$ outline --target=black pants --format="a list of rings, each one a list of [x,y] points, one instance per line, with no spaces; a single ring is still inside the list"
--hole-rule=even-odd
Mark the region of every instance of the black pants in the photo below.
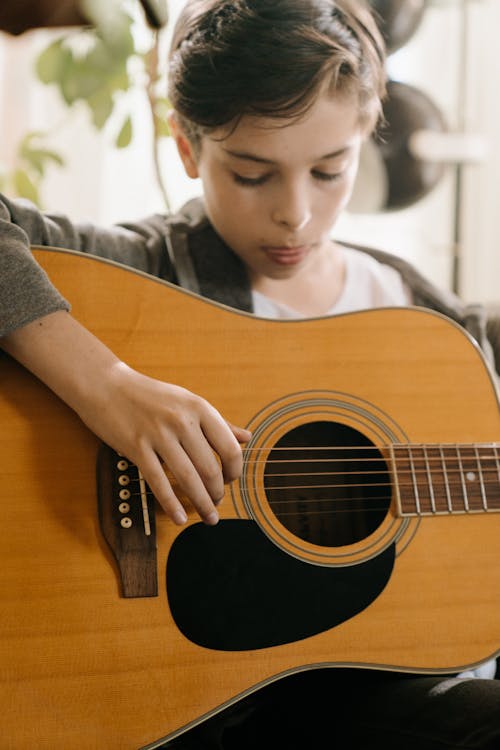
[[[500,680],[471,679],[442,676],[418,676],[360,670],[323,669],[297,674],[266,687],[253,696],[193,729],[164,747],[173,750],[260,750],[264,748],[295,750],[442,750],[500,750]]]

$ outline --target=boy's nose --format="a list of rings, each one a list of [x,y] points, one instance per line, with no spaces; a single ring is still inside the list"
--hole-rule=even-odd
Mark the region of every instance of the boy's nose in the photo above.
[[[311,211],[308,203],[304,196],[298,195],[289,195],[283,197],[283,200],[277,205],[275,205],[272,216],[274,222],[293,231],[299,231],[305,227],[311,218]]]
[[[275,215],[274,219],[276,223],[282,226],[287,228],[294,232],[298,232],[306,226],[309,222],[310,215],[305,214],[300,218],[296,217],[282,216]]]

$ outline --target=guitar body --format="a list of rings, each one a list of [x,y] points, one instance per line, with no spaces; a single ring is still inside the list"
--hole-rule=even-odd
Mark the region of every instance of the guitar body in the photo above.
[[[323,529],[312,524],[291,529],[264,488],[271,452],[292,434],[303,440],[311,431],[330,441],[330,427],[380,451],[381,461],[390,466],[386,446],[392,443],[493,443],[500,438],[498,393],[480,352],[463,331],[439,315],[418,309],[369,311],[320,320],[285,322],[263,320],[227,309],[139,273],[74,253],[46,250],[37,255],[59,289],[73,302],[73,314],[132,366],[153,377],[179,384],[209,399],[230,422],[253,429],[249,453],[260,459],[247,465],[241,482],[227,489],[218,527],[205,528],[191,511],[188,526],[180,530],[156,507],[158,596],[123,597],[117,567],[100,528],[96,496],[97,441],[72,412],[30,374],[4,355],[0,361],[1,568],[0,573],[0,743],[4,750],[138,750],[177,733],[266,683],[312,666],[366,666],[420,672],[453,672],[487,659],[500,648],[500,513],[471,512],[401,517],[389,466],[386,504],[373,527],[322,540]]]

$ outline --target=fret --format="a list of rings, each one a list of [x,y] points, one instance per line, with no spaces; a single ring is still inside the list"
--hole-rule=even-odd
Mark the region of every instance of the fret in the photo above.
[[[403,515],[404,511],[403,506],[403,500],[401,494],[401,490],[399,482],[399,474],[397,464],[396,454],[397,448],[394,444],[390,444],[389,449],[392,465],[392,474],[394,482],[394,487],[396,499],[397,511],[397,515]]]
[[[403,514],[424,515],[450,512],[446,494],[445,475],[441,462],[438,446],[410,445],[394,445],[392,451],[395,464],[395,473],[397,477],[397,492],[399,500],[400,510]]]
[[[395,479],[396,491],[398,503],[398,510],[401,515],[420,515],[421,511],[419,494],[412,454],[410,445],[406,444],[394,444],[390,447],[393,460],[393,471]]]
[[[448,475],[449,473],[447,469],[445,455],[442,446],[429,446],[427,449],[432,477],[435,502],[435,510],[436,514],[449,514],[453,509],[452,503],[451,486]]]
[[[412,446],[412,451],[414,458],[414,466],[420,501],[420,513],[424,515],[429,514],[434,514],[436,511],[436,505],[434,488],[435,484],[430,472],[430,467],[428,459],[428,451],[427,446],[422,445]]]
[[[485,488],[482,471],[478,471],[478,454],[475,445],[460,446],[463,474],[468,500],[467,512],[484,512],[487,508],[485,494]]]
[[[401,515],[425,516],[442,514],[467,513],[482,513],[492,511],[500,511],[500,456],[498,443],[458,445],[395,444],[390,448],[394,467],[395,489],[398,500],[398,509]]]
[[[439,448],[439,453],[441,461],[442,472],[443,474],[446,499],[447,510],[451,513],[453,509],[450,488],[446,466],[444,451],[442,445]]]
[[[460,478],[462,490],[464,507],[465,511],[469,512],[469,503],[467,491],[464,474],[464,468],[462,463],[462,459],[459,446],[455,446],[457,456]]]
[[[498,458],[497,445],[491,443],[478,446],[479,459],[482,469],[482,473],[484,480],[484,488],[486,499],[487,510],[500,510],[500,464]]]
[[[451,513],[465,513],[467,509],[464,499],[464,490],[462,469],[460,455],[458,452],[458,446],[454,445],[443,445],[441,449],[444,457],[445,469],[445,482],[448,494],[446,495]]]
[[[487,500],[482,467],[481,460],[479,453],[478,447],[474,445],[474,450],[478,469],[482,501],[483,510],[488,510],[488,504]]]
[[[429,459],[430,471],[432,477],[433,491],[435,507],[434,512],[437,514],[448,514],[456,510],[453,505],[454,500],[456,500],[456,486],[459,479],[459,469],[455,449],[451,446],[440,446],[428,446],[426,449]],[[459,503],[458,510],[463,512],[463,503]]]
[[[416,474],[416,470],[413,458],[412,448],[409,444],[408,448],[408,452],[411,474],[414,492],[415,500],[415,505],[417,514],[420,515],[421,513],[421,505],[418,484]]]
[[[428,485],[429,489],[429,495],[432,513],[436,513],[436,504],[434,492],[433,481],[431,470],[429,462],[429,457],[427,448],[424,444],[423,449],[423,455],[424,459]]]

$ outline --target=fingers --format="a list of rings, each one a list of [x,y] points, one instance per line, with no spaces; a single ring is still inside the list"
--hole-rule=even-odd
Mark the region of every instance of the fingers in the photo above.
[[[235,479],[241,474],[242,464],[242,451],[232,427],[230,428],[214,408],[207,403],[202,408],[201,423],[192,419],[177,420],[174,433],[166,434],[162,445],[154,450],[145,448],[141,461],[137,463],[157,500],[174,523],[181,525],[187,521],[187,516],[179,497],[186,497],[200,517],[202,521],[210,525],[216,524],[220,518],[216,506],[224,496],[224,484]],[[161,460],[175,480],[175,490],[166,475]],[[237,434],[243,439],[248,439],[249,435],[248,431],[236,429]]]
[[[155,497],[171,520],[178,525],[183,525],[187,520],[187,515],[181,503],[175,493],[160,461],[154,452],[151,452],[146,459],[137,462],[138,467],[149,486]]]
[[[213,407],[209,406],[211,411],[210,418],[203,422],[201,426],[204,434],[212,449],[219,455],[221,463],[222,478],[224,483],[229,483],[237,478],[241,475],[243,463],[242,452],[240,444],[248,441],[251,437],[251,433],[247,430],[237,427],[225,422],[221,416]]]
[[[188,498],[203,521],[211,526],[219,521],[217,506],[224,496],[224,485],[238,478],[242,470],[242,451],[238,441],[247,442],[252,435],[246,430],[228,425],[214,408],[206,404],[207,411],[197,428],[192,424],[185,430],[178,443],[171,443],[162,457],[175,479],[180,491]],[[170,482],[165,489],[158,481],[157,485],[162,494],[157,499],[175,523],[182,524],[187,520],[181,504],[175,495]]]
[[[193,436],[186,437],[184,445],[174,443],[169,446],[165,460],[170,472],[174,476],[178,492],[187,497],[202,520],[211,526],[218,522],[219,518],[215,503],[220,501],[224,493],[224,487],[220,468],[216,459],[205,440],[200,431],[198,440]],[[177,523],[181,520],[179,515],[176,521]]]
[[[227,424],[231,430],[239,443],[243,443],[244,444],[248,442],[252,437],[252,433],[248,430],[244,428],[238,427],[230,423]]]
[[[218,523],[219,517],[216,506],[224,497],[224,484],[240,476],[242,468],[242,453],[241,448],[233,433],[217,411],[205,403],[201,422],[195,427],[192,423],[182,436],[178,444],[171,445],[165,458],[167,464],[181,490],[185,493],[204,522],[211,525]]]

